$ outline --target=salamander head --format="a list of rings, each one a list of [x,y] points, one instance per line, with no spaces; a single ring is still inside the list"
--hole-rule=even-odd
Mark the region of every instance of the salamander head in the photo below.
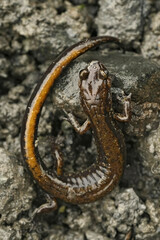
[[[92,61],[86,68],[80,71],[79,75],[80,79],[79,83],[80,93],[82,103],[88,106],[88,107],[92,106],[105,105],[107,104],[107,98],[110,97],[109,94],[111,86],[111,80],[108,76],[108,72],[106,68],[105,68],[103,64],[97,61]]]

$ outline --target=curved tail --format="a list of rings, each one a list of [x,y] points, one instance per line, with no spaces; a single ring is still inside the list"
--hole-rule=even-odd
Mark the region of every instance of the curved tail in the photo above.
[[[66,66],[73,60],[90,49],[94,47],[103,43],[112,42],[117,44],[121,47],[123,46],[118,39],[113,37],[104,36],[100,37],[96,37],[78,43],[72,46],[61,53],[53,63],[49,67],[44,75],[35,88],[31,96],[27,107],[25,113],[22,126],[21,135],[21,150],[25,161],[28,167],[34,178],[38,183],[41,187],[43,189],[50,194],[55,193],[56,196],[63,199],[61,196],[61,190],[63,190],[63,195],[67,194],[65,185],[62,180],[58,180],[56,177],[56,182],[53,176],[48,175],[44,165],[43,164],[38,153],[37,138],[37,132],[39,119],[42,107],[49,92],[54,82],[58,77]]]

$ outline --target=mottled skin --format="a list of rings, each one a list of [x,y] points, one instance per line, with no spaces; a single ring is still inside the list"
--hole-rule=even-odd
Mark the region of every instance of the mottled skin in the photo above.
[[[55,148],[55,155],[57,159],[57,168],[52,175],[48,173],[38,153],[38,148],[36,143],[38,123],[41,109],[51,87],[64,68],[74,59],[91,48],[104,42],[114,42],[120,44],[118,39],[111,37],[104,36],[90,39],[74,45],[62,53],[51,65],[44,76],[38,84],[32,94],[27,107],[24,118],[22,127],[21,142],[22,153],[28,167],[34,178],[40,186],[48,195],[50,199],[50,203],[39,208],[36,212],[41,212],[45,209],[56,209],[56,203],[55,198],[59,198],[67,202],[75,204],[92,202],[100,198],[111,191],[119,181],[123,171],[125,155],[125,150],[123,137],[120,131],[115,126],[113,119],[114,118],[121,121],[127,121],[130,117],[130,95],[127,97],[123,96],[124,110],[124,114],[113,114],[112,110],[111,85],[111,81],[105,68],[102,64],[96,61],[91,62],[88,67],[80,72],[80,83],[79,81],[81,104],[88,118],[84,124],[80,126],[71,113],[67,113],[68,119],[74,127],[76,131],[82,134],[88,130],[91,127],[93,131],[98,152],[97,161],[87,169],[74,174],[63,175],[63,161],[62,156],[58,149]]]

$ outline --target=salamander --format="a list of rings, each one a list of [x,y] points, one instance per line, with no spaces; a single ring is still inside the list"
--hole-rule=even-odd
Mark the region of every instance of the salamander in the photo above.
[[[80,99],[82,107],[87,116],[86,120],[81,127],[72,113],[66,113],[68,120],[73,126],[78,133],[83,134],[91,127],[97,148],[98,156],[96,162],[91,165],[88,169],[74,173],[63,174],[63,159],[61,154],[57,148],[55,148],[55,154],[57,163],[57,167],[52,174],[49,174],[46,167],[43,162],[38,151],[37,140],[38,123],[41,111],[46,98],[52,86],[65,67],[74,59],[94,47],[103,43],[112,42],[121,46],[120,42],[117,38],[106,36],[101,36],[82,41],[64,50],[50,66],[35,88],[28,103],[24,116],[21,133],[21,150],[26,164],[33,177],[39,185],[48,195],[49,202],[40,207],[36,212],[41,212],[45,209],[57,209],[56,198],[58,198],[73,204],[89,203],[98,199],[111,191],[117,184],[122,176],[125,157],[125,147],[123,135],[120,130],[116,127],[114,119],[124,122],[129,120],[131,116],[130,109],[131,93],[127,96],[123,95],[121,98],[124,108],[124,114],[117,114],[113,112],[112,107],[111,84],[111,80],[108,72],[104,65],[96,60],[91,62],[86,68],[80,71],[79,76],[79,81]]]

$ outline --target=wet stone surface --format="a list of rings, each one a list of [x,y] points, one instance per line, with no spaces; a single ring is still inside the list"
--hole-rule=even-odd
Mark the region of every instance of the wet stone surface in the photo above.
[[[101,53],[97,52],[91,52],[79,57],[78,59],[74,61],[68,69],[64,71],[60,77],[56,81],[53,92],[56,103],[56,107],[59,108],[61,105],[68,104],[69,108],[80,107],[79,98],[79,89],[78,85],[79,77],[79,71],[83,69],[92,61],[97,60],[102,63],[108,69],[110,76],[112,80],[113,93],[120,93],[122,88],[126,93],[132,92],[132,96],[133,102],[137,102],[140,104],[146,102],[160,102],[159,77],[160,70],[159,65],[146,59],[139,55],[127,52],[124,54],[120,52]]]
[[[115,112],[120,110],[120,104],[116,98],[122,94],[122,90],[127,94],[132,93],[132,119],[130,123],[125,126],[130,125],[126,130],[128,135],[139,137],[144,136],[146,132],[150,132],[151,130],[155,130],[158,126],[159,122],[160,96],[160,70],[159,65],[155,63],[145,59],[137,54],[116,52],[100,54],[96,53],[96,58],[95,57],[95,53],[91,52],[86,54],[85,56],[81,56],[77,61],[74,61],[69,69],[64,71],[62,75],[55,84],[53,91],[53,100],[55,103],[56,109],[64,109],[68,112],[68,109],[76,115],[84,120],[86,117],[82,108],[81,107],[79,97],[79,89],[78,85],[79,77],[79,71],[85,68],[89,62],[95,59],[103,63],[108,70],[112,81],[113,100],[114,108]]]

